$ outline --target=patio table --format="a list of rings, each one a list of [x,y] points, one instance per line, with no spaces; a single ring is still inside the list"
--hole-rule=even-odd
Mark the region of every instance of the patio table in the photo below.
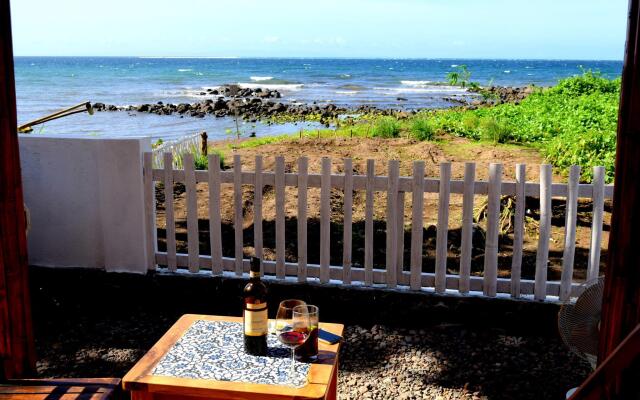
[[[296,363],[295,386],[289,384],[290,350],[279,343],[274,334],[268,337],[269,352],[266,357],[249,356],[243,352],[242,317],[235,317],[186,314],[181,317],[123,378],[123,389],[130,391],[132,400],[174,400],[180,398],[197,399],[258,399],[271,400],[294,399],[336,399],[339,344],[331,345],[320,340],[318,360],[312,363]],[[342,335],[344,325],[320,322],[320,328],[335,334]]]

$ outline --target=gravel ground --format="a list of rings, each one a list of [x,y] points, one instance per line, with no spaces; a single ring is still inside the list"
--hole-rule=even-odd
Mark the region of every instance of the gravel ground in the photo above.
[[[564,393],[570,388],[579,384],[589,372],[588,365],[568,352],[559,340],[547,338],[508,336],[497,330],[473,330],[457,325],[442,325],[426,330],[393,329],[385,326],[375,326],[369,329],[356,326],[347,327],[345,335],[348,344],[343,348],[339,381],[340,399],[564,399]]]
[[[586,364],[570,354],[558,339],[550,338],[509,336],[498,330],[472,329],[458,325],[440,325],[422,330],[397,329],[387,326],[347,326],[345,333],[346,342],[342,349],[339,382],[339,399],[561,399],[566,390],[582,381],[589,371]],[[37,365],[39,375],[45,377],[75,377],[108,376],[122,377],[128,370],[179,316],[138,313],[134,316],[110,315],[96,315],[89,317],[79,315],[63,318],[53,318],[49,315],[40,315],[36,320],[36,335],[39,360]]]

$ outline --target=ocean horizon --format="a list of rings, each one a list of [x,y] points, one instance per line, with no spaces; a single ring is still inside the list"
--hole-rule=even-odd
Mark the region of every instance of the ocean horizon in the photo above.
[[[486,59],[428,58],[311,58],[307,57],[273,58],[153,56],[131,57],[15,56],[15,66],[18,120],[22,123],[84,101],[99,102],[121,106],[149,103],[192,103],[217,96],[202,93],[225,84],[237,84],[242,87],[275,89],[282,93],[282,103],[330,104],[349,107],[361,105],[409,110],[429,108],[444,108],[456,105],[447,99],[468,97],[466,90],[446,83],[446,74],[465,64],[471,75],[469,79],[483,85],[516,86],[553,86],[560,79],[580,74],[585,70],[599,71],[603,76],[611,78],[621,75],[622,61],[602,60]],[[174,115],[162,116],[138,113],[116,112],[92,115],[80,114],[35,127],[34,133],[115,136],[150,136],[154,139],[171,139],[204,130],[214,139],[226,138],[228,129],[234,129],[235,123],[232,119],[209,116],[202,119]],[[293,124],[264,124],[243,122],[243,131],[253,131],[259,136],[296,132],[301,126]]]

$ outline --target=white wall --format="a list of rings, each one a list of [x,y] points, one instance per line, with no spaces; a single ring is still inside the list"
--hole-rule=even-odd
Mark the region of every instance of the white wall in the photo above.
[[[142,152],[151,151],[150,138],[129,138],[107,139],[98,137],[49,135],[20,135],[20,152],[25,202],[31,214],[31,228],[28,238],[29,261],[31,265],[59,267],[84,267],[105,269],[109,271],[146,272],[144,201],[142,166]]]

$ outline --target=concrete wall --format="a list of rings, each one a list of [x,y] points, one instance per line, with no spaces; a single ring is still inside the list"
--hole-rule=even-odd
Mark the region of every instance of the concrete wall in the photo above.
[[[20,135],[20,152],[25,201],[31,215],[31,228],[28,238],[29,261],[31,265],[58,267],[87,267],[114,271],[146,273],[144,201],[142,166],[142,152],[151,151],[150,138],[130,138],[108,139],[98,137],[49,135]]]

